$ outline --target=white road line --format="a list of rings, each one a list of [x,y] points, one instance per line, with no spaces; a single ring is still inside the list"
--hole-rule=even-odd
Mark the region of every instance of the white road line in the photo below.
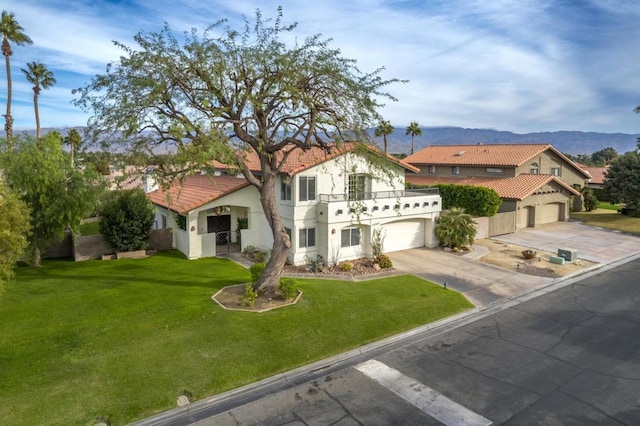
[[[493,422],[453,401],[427,386],[376,360],[370,360],[355,366],[356,369],[437,420],[449,426],[467,425],[472,426],[490,426]]]

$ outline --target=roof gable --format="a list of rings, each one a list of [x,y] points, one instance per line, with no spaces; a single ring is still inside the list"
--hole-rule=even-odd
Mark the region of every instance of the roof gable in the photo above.
[[[246,179],[229,176],[221,176],[191,175],[183,177],[184,179],[173,182],[167,190],[161,189],[152,192],[148,194],[149,199],[155,204],[169,209],[181,214],[187,213],[206,204],[249,185]]]

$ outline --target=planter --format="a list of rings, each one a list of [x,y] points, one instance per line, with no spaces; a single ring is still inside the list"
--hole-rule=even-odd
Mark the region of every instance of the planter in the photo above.
[[[527,259],[532,259],[536,257],[537,253],[536,251],[532,250],[523,250],[521,253],[524,258]]]

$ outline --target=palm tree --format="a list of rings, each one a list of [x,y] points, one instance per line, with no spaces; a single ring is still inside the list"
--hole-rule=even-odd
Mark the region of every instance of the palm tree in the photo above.
[[[56,83],[56,79],[53,77],[53,73],[47,69],[45,65],[39,62],[31,62],[27,64],[28,68],[27,70],[23,69],[22,70],[29,82],[33,84],[35,117],[36,121],[37,142],[40,143],[41,136],[38,106],[38,99],[41,89],[48,89]]]
[[[414,137],[422,135],[422,131],[417,122],[411,122],[409,126],[406,129],[405,135],[411,135],[411,154],[415,153],[414,152]]]
[[[377,128],[375,130],[375,136],[378,137],[383,137],[384,143],[384,151],[386,154],[388,144],[387,139],[387,135],[393,133],[395,129],[394,128],[389,122],[389,121],[382,120],[379,124]]]
[[[441,245],[451,248],[460,248],[467,247],[472,245],[477,231],[474,225],[476,224],[472,216],[466,213],[464,208],[454,206],[440,216],[436,220],[435,232],[436,236],[439,240]]]
[[[32,44],[32,40],[23,32],[23,29],[15,19],[15,14],[3,10],[0,22],[0,33],[3,37],[2,46],[2,53],[5,57],[6,66],[7,84],[8,88],[7,95],[7,105],[5,117],[5,129],[8,147],[12,150],[13,119],[11,115],[12,89],[12,84],[10,68],[10,57],[13,53],[11,48],[10,41],[18,45],[23,45]]]
[[[75,129],[70,129],[67,134],[64,138],[64,143],[70,145],[71,164],[73,168],[75,161],[75,153],[77,149],[78,149],[82,142],[82,138],[79,132]]]

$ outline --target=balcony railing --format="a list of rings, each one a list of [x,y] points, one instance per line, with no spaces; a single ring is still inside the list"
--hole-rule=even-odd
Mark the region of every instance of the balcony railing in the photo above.
[[[325,203],[350,201],[371,200],[422,196],[435,195],[439,195],[438,188],[426,188],[424,189],[401,190],[393,191],[367,192],[348,194],[319,194],[318,198],[320,202]]]

